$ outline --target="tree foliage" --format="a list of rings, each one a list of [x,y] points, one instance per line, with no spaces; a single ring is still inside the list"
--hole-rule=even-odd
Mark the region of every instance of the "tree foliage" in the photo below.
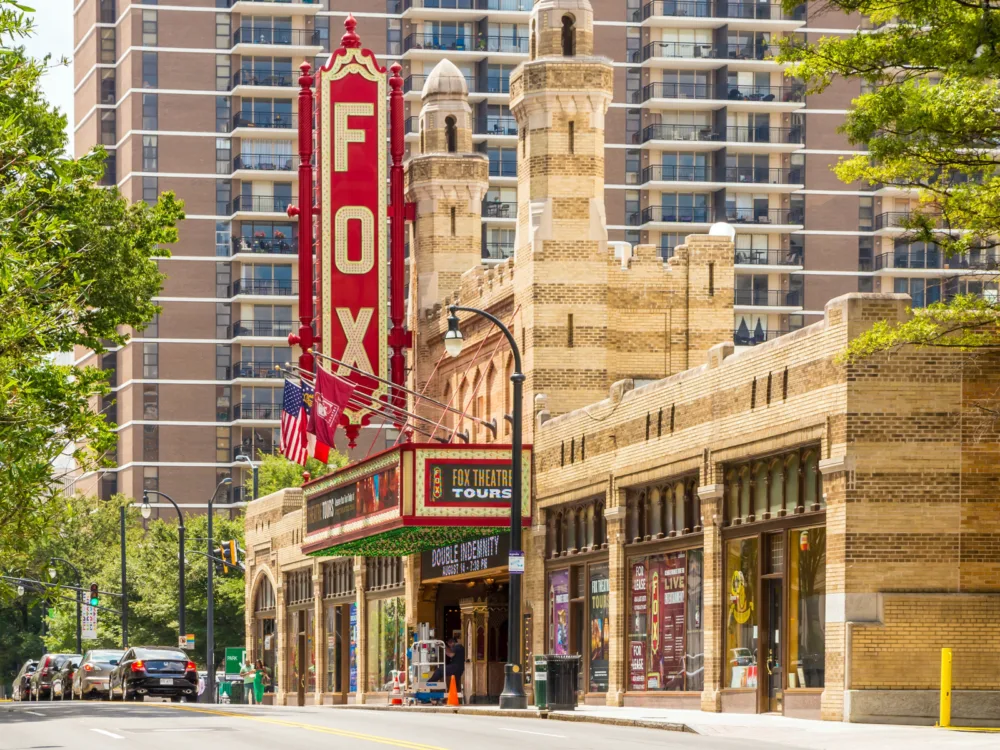
[[[346,465],[348,461],[347,457],[336,451],[331,451],[328,464],[324,464],[311,457],[304,468],[299,464],[295,463],[280,455],[274,454],[261,454],[258,478],[259,496],[263,496],[277,491],[284,488],[301,486],[304,482],[302,474],[307,471],[313,479],[326,475]]]
[[[50,355],[55,352],[80,352],[82,347],[98,350],[126,342],[129,328],[142,329],[158,310],[153,301],[163,282],[155,259],[169,255],[161,246],[176,240],[176,223],[183,218],[181,204],[168,192],[155,205],[131,204],[113,187],[101,186],[105,154],[101,147],[76,160],[66,154],[65,118],[43,98],[38,83],[49,62],[30,59],[16,43],[32,30],[22,6],[0,0],[0,185],[0,563],[9,562],[27,550],[27,541],[59,521],[59,471],[54,464],[62,452],[70,451],[81,471],[96,469],[103,455],[116,445],[114,427],[93,407],[108,390],[106,375],[94,366],[57,365]]]
[[[842,181],[896,185],[916,190],[920,207],[902,222],[911,241],[935,242],[947,257],[997,245],[1000,234],[1000,181],[995,156],[1000,140],[1000,9],[995,4],[950,0],[827,0],[822,10],[861,14],[869,19],[860,33],[821,38],[817,43],[784,42],[780,60],[794,63],[788,72],[806,79],[811,93],[822,91],[836,78],[861,79],[863,93],[855,99],[841,129],[851,144],[868,153],[840,160],[834,171]],[[852,345],[849,358],[906,345],[979,347],[1000,345],[996,301],[962,295],[918,311],[912,320],[892,326],[878,326]],[[797,4],[797,0],[785,0],[786,10]]]

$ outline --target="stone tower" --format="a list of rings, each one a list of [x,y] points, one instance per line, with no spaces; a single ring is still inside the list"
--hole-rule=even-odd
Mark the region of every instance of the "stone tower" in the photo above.
[[[527,396],[545,393],[549,410],[554,416],[599,400],[606,395],[609,383],[608,348],[608,279],[610,266],[604,205],[604,120],[614,90],[611,60],[593,55],[593,12],[589,0],[538,0],[531,16],[530,59],[515,70],[510,79],[511,110],[518,123],[518,218],[515,251],[515,292],[519,313]]]
[[[468,88],[464,76],[453,63],[446,59],[438,63],[429,75],[422,92],[422,106],[419,118],[420,151],[406,163],[406,200],[417,204],[411,247],[411,270],[409,296],[410,329],[420,333],[428,328],[419,324],[434,307],[458,292],[462,273],[481,264],[481,205],[488,187],[489,157],[472,150],[472,111],[468,101]],[[418,338],[412,360],[414,381],[418,389],[422,388],[433,365],[426,342]]]

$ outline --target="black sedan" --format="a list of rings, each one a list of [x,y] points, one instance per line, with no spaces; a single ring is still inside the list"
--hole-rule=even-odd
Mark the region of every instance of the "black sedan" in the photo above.
[[[174,702],[193,701],[197,698],[198,678],[196,666],[182,650],[160,647],[134,647],[127,650],[122,658],[111,672],[109,682],[110,700],[141,701],[145,696],[168,697]]]
[[[15,701],[29,700],[31,677],[37,666],[37,660],[27,660],[19,671],[13,683],[13,688],[12,699]]]
[[[62,700],[72,699],[72,692],[71,694],[73,680],[80,663],[80,656],[75,656],[64,661],[58,669],[52,676],[51,685],[51,698]]]

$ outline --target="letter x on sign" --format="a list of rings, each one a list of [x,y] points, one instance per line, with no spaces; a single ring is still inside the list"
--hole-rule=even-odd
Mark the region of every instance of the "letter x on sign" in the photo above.
[[[344,332],[347,342],[341,359],[346,364],[372,374],[375,373],[364,346],[364,337],[370,325],[374,312],[374,308],[359,308],[357,320],[353,318],[349,308],[337,308],[337,315]],[[338,371],[338,375],[348,374],[347,368],[341,367]]]

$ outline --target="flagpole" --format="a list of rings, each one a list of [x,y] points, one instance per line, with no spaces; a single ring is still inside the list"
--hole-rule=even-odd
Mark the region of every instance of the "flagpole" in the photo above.
[[[497,426],[494,420],[487,421],[477,417],[468,415],[459,410],[425,395],[400,385],[395,384],[366,371],[359,369],[337,359],[319,352],[311,351],[314,356],[326,360],[377,381],[394,387],[448,411],[480,424],[491,430],[495,439],[497,435]]]

